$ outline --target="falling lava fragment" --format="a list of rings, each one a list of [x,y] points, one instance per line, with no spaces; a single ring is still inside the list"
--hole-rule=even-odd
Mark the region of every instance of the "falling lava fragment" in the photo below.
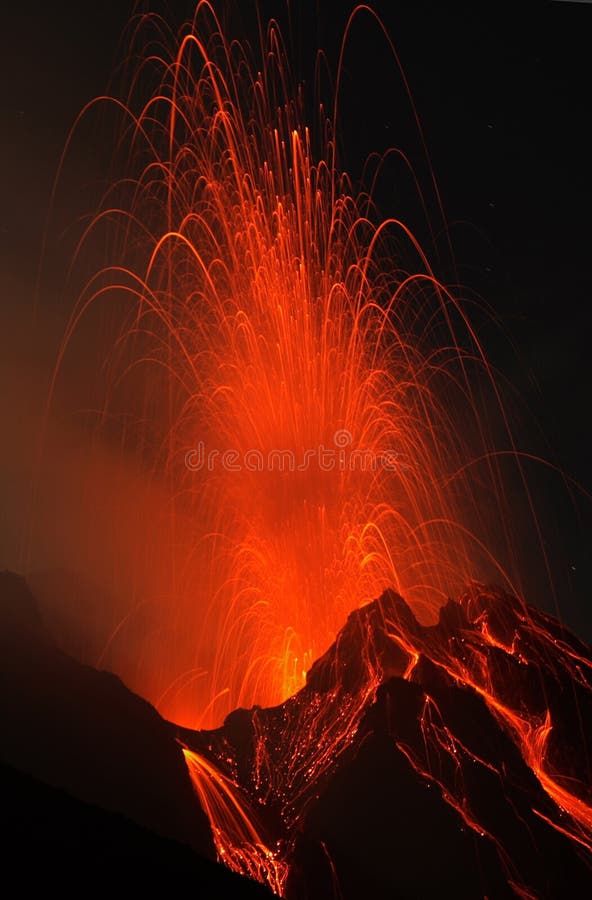
[[[236,870],[268,882],[276,893],[291,898],[429,896],[449,890],[457,897],[508,896],[536,897],[575,896],[591,885],[592,801],[588,736],[592,731],[592,653],[551,617],[524,605],[498,589],[474,586],[456,601],[443,606],[437,625],[423,627],[403,600],[392,591],[351,614],[332,647],[311,667],[305,687],[278,707],[234,711],[219,730],[179,733],[192,779],[211,823],[220,858]]]

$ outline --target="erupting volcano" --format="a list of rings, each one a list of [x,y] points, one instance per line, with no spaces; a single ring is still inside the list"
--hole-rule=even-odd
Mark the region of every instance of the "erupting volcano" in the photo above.
[[[551,618],[524,602],[511,506],[523,505],[545,558],[536,511],[495,374],[487,361],[470,303],[439,279],[429,254],[397,216],[382,217],[372,194],[386,159],[369,159],[364,188],[356,187],[339,165],[340,83],[348,34],[360,16],[371,16],[378,36],[397,54],[371,10],[359,6],[348,23],[333,91],[327,92],[320,55],[313,117],[309,92],[294,80],[278,24],[260,25],[260,56],[227,37],[211,4],[200,1],[192,22],[174,36],[161,19],[139,15],[132,27],[127,96],[101,97],[81,113],[81,121],[100,106],[117,113],[116,177],[80,238],[72,265],[85,281],[63,337],[45,418],[48,426],[69,354],[88,320],[110,347],[99,381],[92,436],[108,442],[151,488],[150,515],[138,508],[129,517],[134,553],[129,598],[108,623],[98,663],[116,672],[166,719],[166,736],[186,760],[196,806],[206,812],[219,861],[288,898],[430,896],[443,885],[458,897],[559,896],[568,882],[584,890],[592,845],[591,771],[586,736],[592,726],[591,651]],[[435,867],[418,871],[421,842],[440,842]],[[100,246],[106,265],[86,276]],[[435,181],[426,187],[440,203]]]
[[[373,896],[431,896],[434,891],[457,896],[561,896],[570,887],[575,896],[588,883],[592,834],[589,752],[578,731],[592,727],[591,652],[554,621],[497,590],[474,586],[457,601],[442,606],[437,625],[421,626],[403,599],[390,592],[351,615],[332,648],[311,667],[305,688],[277,708],[234,712],[219,730],[182,734],[187,762],[203,806],[214,825],[214,837],[221,858],[238,871],[268,881],[277,894],[290,897],[358,897],[375,884]],[[422,872],[419,858],[422,839],[443,842],[445,863]],[[554,861],[541,868],[541,853],[553,853]],[[412,833],[409,841],[400,834],[408,827]],[[445,837],[437,832],[444,827],[453,831]]]
[[[338,85],[330,117],[321,104],[317,128],[306,126],[303,94],[293,83],[278,27],[272,21],[262,36],[262,69],[255,69],[242,46],[225,38],[209,4],[201,3],[191,24],[167,53],[149,55],[135,75],[125,104],[101,98],[124,117],[117,150],[125,155],[126,177],[113,185],[83,235],[75,257],[107,239],[111,246],[109,263],[85,284],[65,335],[55,378],[83,320],[103,304],[120,324],[108,364],[99,423],[167,494],[156,553],[171,544],[166,620],[173,639],[159,643],[158,672],[133,672],[131,682],[170,716],[212,725],[238,705],[279,703],[300,687],[312,662],[325,651],[350,611],[393,586],[423,619],[435,616],[440,605],[480,574],[520,587],[490,550],[488,536],[504,493],[499,461],[491,446],[490,425],[501,399],[464,305],[435,276],[426,256],[402,221],[380,218],[367,191],[356,191],[338,167],[335,131],[338,108]],[[179,645],[189,628],[191,644],[188,655]]]

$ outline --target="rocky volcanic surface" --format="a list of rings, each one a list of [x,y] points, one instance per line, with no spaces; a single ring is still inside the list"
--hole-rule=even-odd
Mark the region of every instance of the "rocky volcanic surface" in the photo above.
[[[61,886],[80,866],[102,878],[129,877],[138,889],[156,885],[159,876],[204,898],[270,896],[267,890],[215,864],[216,842],[190,779],[179,742],[215,768],[236,791],[236,800],[262,837],[268,853],[284,865],[283,894],[291,900],[377,898],[585,897],[592,892],[591,736],[592,732],[592,652],[554,620],[496,589],[475,586],[442,608],[438,624],[423,627],[402,599],[391,592],[351,614],[330,649],[312,667],[302,691],[274,709],[237,710],[215,731],[189,732],[164,721],[149,704],[129,691],[117,677],[80,664],[51,645],[25,582],[6,573],[0,577],[0,695],[3,814],[9,835],[6,857],[25,881],[34,875]]]
[[[153,887],[160,877],[201,897],[270,897],[262,886],[246,881],[216,863],[211,831],[191,784],[183,756],[170,727],[146,701],[129,691],[116,676],[81,664],[54,647],[42,623],[34,599],[23,579],[10,573],[0,574],[0,782],[2,794],[3,843],[3,875],[13,874],[23,889],[31,883],[85,893],[97,882],[115,888],[121,877],[131,881],[137,890]]]
[[[277,708],[235,711],[217,731],[180,734],[186,744],[212,761],[241,788],[250,814],[290,868],[284,891],[288,898],[374,898],[450,896],[458,898],[587,896],[592,889],[590,845],[592,835],[590,754],[592,733],[591,652],[556,621],[496,589],[473,586],[462,598],[443,607],[437,625],[423,627],[403,600],[391,591],[351,615],[332,646],[312,667],[304,689]]]

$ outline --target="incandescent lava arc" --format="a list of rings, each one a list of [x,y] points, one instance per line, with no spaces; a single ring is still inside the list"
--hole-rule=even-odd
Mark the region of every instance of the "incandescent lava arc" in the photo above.
[[[131,581],[136,600],[114,622],[104,659],[171,719],[204,726],[216,724],[235,706],[278,703],[299,688],[311,663],[327,649],[348,613],[391,586],[404,596],[422,620],[434,619],[441,604],[476,577],[498,580],[520,595],[518,574],[509,568],[515,549],[505,516],[501,458],[492,447],[490,422],[497,416],[506,432],[504,464],[517,459],[496,385],[464,303],[436,277],[426,254],[402,220],[381,218],[368,191],[354,186],[340,168],[336,148],[339,86],[331,108],[321,103],[310,125],[302,92],[293,78],[278,26],[273,20],[262,35],[261,62],[225,36],[210,4],[203,1],[179,36],[169,36],[165,22],[149,17],[134,30],[130,60],[145,52],[123,100],[100,98],[95,102],[115,109],[122,122],[117,150],[126,176],[112,184],[79,243],[73,269],[104,240],[109,246],[109,263],[85,283],[66,330],[51,391],[58,391],[60,368],[82,322],[105,307],[117,324],[97,424],[162,494],[157,533],[145,556],[167,588],[146,597]],[[158,607],[162,626],[156,645],[137,635],[131,655],[126,642],[147,606]],[[503,560],[495,558],[489,538],[500,522],[495,546],[508,548]]]
[[[164,499],[162,539],[170,589],[161,600],[170,636],[159,640],[156,658],[140,640],[132,654],[138,669],[113,664],[172,721],[198,722],[200,730],[183,732],[186,759],[197,793],[210,819],[219,856],[234,869],[267,882],[279,895],[296,896],[308,864],[293,857],[325,787],[346,756],[371,746],[373,714],[397,758],[395,765],[435,788],[447,814],[485,842],[484,876],[527,898],[538,890],[531,856],[521,856],[473,794],[470,773],[506,784],[512,829],[558,834],[570,853],[590,852],[592,827],[586,754],[564,760],[553,696],[557,684],[586,705],[590,694],[590,654],[520,600],[500,458],[514,462],[537,531],[536,517],[499,392],[465,303],[437,277],[427,253],[398,217],[381,218],[369,189],[357,188],[340,168],[337,150],[340,62],[334,96],[309,121],[303,91],[294,81],[277,23],[261,31],[261,61],[224,33],[210,3],[200,2],[193,20],[176,37],[155,17],[141,17],[133,33],[130,61],[141,56],[123,99],[99,98],[122,117],[116,152],[125,162],[125,176],[111,185],[78,246],[74,268],[89,249],[107,239],[110,262],[86,281],[66,329],[52,386],[57,391],[62,363],[82,321],[106,304],[118,321],[99,424],[157,485]],[[500,753],[491,757],[453,716],[454,696],[488,725]],[[474,581],[494,578],[512,593],[471,589],[457,604],[445,602]],[[109,638],[110,649],[120,643],[143,600],[126,610]],[[397,719],[397,703],[417,704],[406,734]],[[494,417],[505,433],[501,455],[490,441]],[[521,794],[507,772],[532,779]],[[502,559],[489,548],[505,547]]]

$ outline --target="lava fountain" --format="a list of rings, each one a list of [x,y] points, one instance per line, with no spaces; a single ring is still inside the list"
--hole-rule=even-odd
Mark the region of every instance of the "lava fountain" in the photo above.
[[[520,598],[502,465],[515,465],[536,533],[538,525],[496,381],[464,302],[438,278],[420,244],[401,219],[381,217],[370,190],[358,189],[340,168],[336,143],[341,60],[333,100],[309,123],[303,90],[295,82],[276,22],[261,31],[261,61],[226,35],[210,3],[199,2],[192,22],[174,36],[158,18],[141,16],[133,24],[129,87],[125,98],[99,97],[80,116],[102,103],[119,116],[114,158],[123,175],[112,182],[78,243],[72,270],[85,271],[85,254],[102,246],[110,262],[87,277],[64,335],[52,383],[50,405],[56,397],[67,356],[86,322],[110,319],[110,346],[94,435],[105,435],[158,492],[159,515],[144,557],[166,592],[136,593],[113,624],[101,658],[176,723],[211,730],[237,707],[277,707],[249,714],[254,748],[245,784],[237,774],[241,764],[222,731],[186,731],[185,758],[202,805],[210,819],[219,856],[236,870],[266,881],[280,895],[288,881],[288,845],[312,795],[357,734],[366,711],[388,673],[413,684],[429,660],[442,677],[473,691],[511,738],[546,794],[571,817],[570,824],[533,809],[549,826],[589,850],[591,811],[582,791],[565,786],[561,768],[549,762],[550,709],[505,695],[494,680],[503,660],[512,687],[523,667],[538,668],[547,650],[526,651],[551,626],[529,627],[529,613],[511,605],[508,632],[493,633],[490,604],[473,611],[470,592],[458,609],[454,635],[429,629],[449,596],[458,596],[473,579],[496,579]],[[450,756],[456,773],[458,752],[502,778],[503,769],[477,758],[439,720],[435,701],[426,693],[421,723],[422,743],[412,751],[400,740],[397,747],[420,777],[439,783],[443,798],[480,837],[491,837],[475,818],[458,779],[439,781],[421,755]],[[324,687],[323,659],[345,621],[372,622],[385,588],[394,589],[409,605],[391,599],[388,611],[357,645],[363,671],[352,688],[337,680]],[[550,640],[575,682],[590,661],[580,651]],[[149,636],[131,628],[146,606],[158,607],[162,627]],[[141,544],[143,510],[138,508],[132,530]],[[497,453],[492,440],[494,419],[505,443]]]
[[[116,108],[122,119],[115,155],[125,161],[126,175],[110,186],[79,244],[76,257],[105,241],[110,263],[87,279],[66,330],[51,392],[55,394],[61,366],[83,320],[104,304],[117,309],[117,332],[107,366],[108,378],[97,430],[126,419],[117,432],[120,448],[157,482],[167,499],[161,543],[173,549],[164,565],[171,588],[161,602],[172,636],[160,636],[156,658],[144,648],[135,654],[151,671],[150,678],[123,673],[169,717],[210,727],[236,706],[279,703],[303,684],[305,671],[328,647],[347,615],[391,586],[407,599],[421,620],[430,620],[446,598],[478,576],[492,574],[516,590],[486,547],[503,487],[483,407],[502,409],[496,385],[464,306],[436,277],[424,252],[403,221],[380,218],[369,192],[356,189],[339,167],[336,146],[337,100],[330,115],[321,103],[314,127],[307,124],[303,97],[291,74],[278,26],[272,22],[261,36],[262,62],[256,66],[243,46],[226,38],[211,4],[202,2],[180,35],[172,39],[161,20],[140,18],[131,44],[144,48],[125,100],[98,99]],[[136,608],[129,608],[112,632],[110,646],[122,639]],[[156,39],[141,45],[147,27],[156,28]],[[191,651],[180,653],[181,632]]]

